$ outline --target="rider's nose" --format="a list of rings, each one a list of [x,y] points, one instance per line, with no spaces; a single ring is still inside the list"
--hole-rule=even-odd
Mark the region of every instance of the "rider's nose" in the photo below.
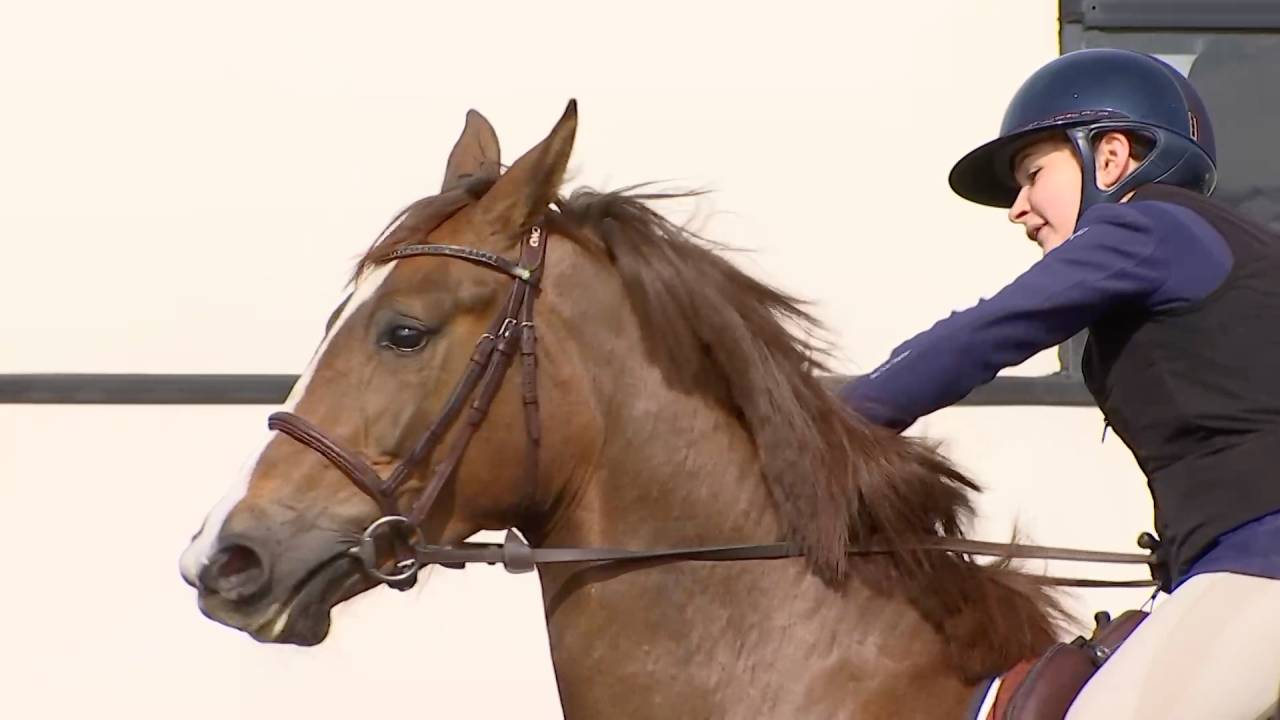
[[[1022,223],[1025,217],[1029,214],[1030,208],[1028,196],[1028,186],[1023,186],[1020,190],[1014,202],[1009,209],[1008,214],[1008,218],[1010,222],[1015,224]]]
[[[198,583],[200,589],[220,596],[232,602],[240,602],[250,599],[268,586],[269,569],[263,555],[247,539],[239,538],[222,544],[212,555],[199,574]]]

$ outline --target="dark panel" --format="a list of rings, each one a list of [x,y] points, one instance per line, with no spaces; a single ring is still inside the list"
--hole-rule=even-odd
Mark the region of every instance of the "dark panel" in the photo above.
[[[1062,22],[1081,22],[1087,29],[1132,29],[1260,30],[1280,29],[1280,4],[1273,0],[1065,0],[1060,4]]]
[[[1066,374],[1078,379],[1082,378],[1082,362],[1083,350],[1088,338],[1088,331],[1084,330],[1058,347],[1058,356],[1062,374]]]
[[[81,374],[0,375],[0,403],[19,404],[244,404],[277,405],[284,401],[298,376],[288,375],[178,375]],[[1043,377],[1001,377],[975,391],[959,404],[986,406],[1045,405],[1058,406],[1093,406],[1093,401],[1079,380],[1063,374]],[[833,388],[848,381],[849,377],[833,376],[827,379]]]
[[[1191,68],[1189,79],[1202,95],[1215,124],[1220,178],[1214,197],[1280,232],[1280,145],[1276,141],[1277,118],[1280,114],[1280,34],[1220,34],[1207,37]]]
[[[1280,116],[1280,2],[1272,0],[1264,4],[1275,22],[1266,23],[1226,22],[1231,17],[1246,17],[1232,8],[1256,3],[1211,2],[1217,17],[1173,27],[1163,19],[1167,8],[1172,12],[1202,4],[1166,0],[1142,2],[1131,0],[1062,0],[1061,52],[1091,47],[1125,48],[1166,57],[1183,69],[1204,98],[1214,122],[1218,148],[1219,183],[1213,197],[1280,232],[1280,145],[1275,142],[1275,118]],[[1089,9],[1096,6],[1100,12],[1112,6],[1141,7],[1148,13],[1139,25],[1122,29],[1089,27]],[[1248,26],[1249,31],[1231,30],[1237,26]]]

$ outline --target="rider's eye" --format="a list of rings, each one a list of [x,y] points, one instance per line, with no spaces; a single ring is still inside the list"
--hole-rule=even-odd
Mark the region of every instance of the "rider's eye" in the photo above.
[[[393,325],[388,328],[381,342],[383,346],[399,352],[412,352],[422,349],[427,343],[431,336],[431,332],[421,326],[399,323]]]

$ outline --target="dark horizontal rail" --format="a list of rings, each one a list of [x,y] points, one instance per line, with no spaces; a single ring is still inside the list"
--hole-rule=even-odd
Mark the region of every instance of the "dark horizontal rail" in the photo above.
[[[250,404],[277,405],[285,400],[298,376],[281,374],[0,374],[0,403],[31,404]]]
[[[986,385],[978,387],[959,403],[960,405],[979,406],[1045,406],[1096,407],[1096,403],[1080,378],[1066,373],[1060,373],[1046,376],[1014,377],[999,377]]]
[[[297,379],[296,375],[273,374],[0,374],[0,404],[112,404],[135,405],[159,404],[277,405],[283,402]],[[1001,377],[975,390],[959,404],[974,406],[1094,406],[1093,401],[1081,382],[1072,376],[1063,374],[1037,377]],[[829,382],[834,386],[847,381],[848,377],[830,377]]]

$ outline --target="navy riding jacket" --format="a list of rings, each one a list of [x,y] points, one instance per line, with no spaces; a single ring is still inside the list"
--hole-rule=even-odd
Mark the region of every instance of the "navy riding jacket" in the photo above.
[[[1222,236],[1191,209],[1161,201],[1094,205],[1083,214],[1073,236],[993,296],[965,310],[954,313],[894,349],[886,361],[866,375],[851,381],[840,390],[841,397],[857,412],[874,422],[901,432],[924,415],[953,404],[1006,368],[1023,362],[1036,353],[1066,341],[1118,305],[1139,303],[1154,312],[1176,309],[1203,300],[1225,281],[1233,265],[1232,253]],[[1196,562],[1187,577],[1205,571],[1230,571],[1280,579],[1280,517],[1279,513],[1260,518],[1221,536],[1217,545]]]

